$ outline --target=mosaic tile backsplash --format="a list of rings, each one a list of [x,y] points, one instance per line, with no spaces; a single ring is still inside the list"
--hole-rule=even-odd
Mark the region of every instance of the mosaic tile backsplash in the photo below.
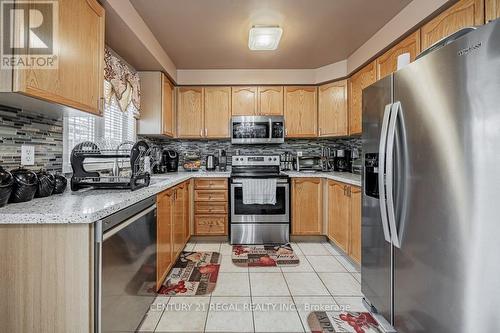
[[[333,149],[348,149],[352,150],[357,149],[361,154],[361,138],[331,139],[291,139],[287,140],[282,144],[256,145],[232,145],[230,140],[188,140],[166,139],[143,137],[148,140],[167,149],[173,149],[180,153],[180,163],[183,164],[182,156],[182,152],[189,151],[196,151],[200,152],[203,165],[208,154],[213,154],[217,155],[219,149],[224,149],[228,157],[228,163],[230,163],[230,158],[238,150],[241,155],[250,154],[279,154],[287,152],[294,154],[299,151],[302,151],[304,156],[320,156],[322,147],[329,147]]]
[[[62,171],[63,157],[63,121],[61,116],[50,116],[11,108],[0,105],[0,165],[9,170],[16,168],[20,165],[21,159],[21,145],[25,144],[35,146],[35,165],[27,168],[34,170],[44,168],[50,171]]]

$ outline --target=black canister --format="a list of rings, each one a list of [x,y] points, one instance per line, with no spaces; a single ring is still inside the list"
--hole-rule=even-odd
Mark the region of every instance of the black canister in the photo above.
[[[55,185],[55,179],[53,175],[42,169],[40,171],[36,173],[36,174],[38,178],[38,184],[37,189],[35,195],[35,197],[46,197],[50,196],[53,192]]]
[[[12,187],[12,191],[9,202],[16,203],[29,201],[33,199],[37,189],[38,181],[37,175],[34,172],[20,167],[21,168],[16,169],[11,172],[14,179],[14,182]]]
[[[10,172],[0,167],[0,207],[2,207],[6,205],[7,204],[11,194],[12,190],[12,186],[14,182],[14,178]]]
[[[65,176],[58,174],[57,174],[53,177],[55,177],[55,185],[54,189],[53,194],[60,194],[64,192],[67,186],[67,180]]]

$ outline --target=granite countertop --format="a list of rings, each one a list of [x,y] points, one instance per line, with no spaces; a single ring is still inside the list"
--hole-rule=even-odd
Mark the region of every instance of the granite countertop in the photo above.
[[[320,178],[324,178],[342,182],[347,184],[361,187],[361,175],[354,174],[346,172],[337,172],[333,171],[329,172],[304,172],[290,171],[286,171],[282,173],[284,173],[291,177],[305,177]]]
[[[151,186],[134,191],[126,190],[100,190],[86,189],[74,192],[67,189],[65,193],[44,198],[37,198],[29,202],[24,203],[10,204],[0,209],[0,224],[45,224],[92,223],[112,214],[142,200],[161,192],[191,178],[216,177],[230,178],[230,172],[204,171],[196,172],[178,172],[151,176]],[[361,187],[361,176],[348,173],[334,172],[320,172],[312,173],[304,172],[289,171],[283,172],[291,177],[316,177],[330,179]]]
[[[42,198],[36,198],[29,202],[13,204],[9,204],[4,207],[0,208],[0,224],[48,224],[55,223],[59,224],[76,223],[92,223],[112,214],[142,200],[161,192],[191,178],[214,177],[222,177],[226,178],[230,176],[230,172],[204,171],[196,172],[181,172],[152,175],[150,186],[133,191],[127,190],[100,190],[86,189],[74,192],[68,189],[63,194]]]

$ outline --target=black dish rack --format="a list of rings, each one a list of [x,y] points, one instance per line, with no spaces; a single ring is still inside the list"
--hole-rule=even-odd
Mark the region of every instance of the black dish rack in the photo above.
[[[135,143],[131,142],[122,143],[115,148],[107,147],[107,145],[88,141],[77,144],[73,149],[71,155],[70,160],[73,171],[70,185],[72,192],[85,188],[91,187],[99,189],[127,189],[134,190],[149,186],[150,182],[150,173],[145,170],[150,169],[146,165],[151,153],[149,145],[144,141],[141,140]],[[91,160],[95,163],[103,162],[114,163],[113,170],[117,169],[119,171],[108,175],[102,175],[98,172],[85,170],[84,163],[85,160]],[[120,175],[118,163],[125,160],[130,160],[130,175]]]

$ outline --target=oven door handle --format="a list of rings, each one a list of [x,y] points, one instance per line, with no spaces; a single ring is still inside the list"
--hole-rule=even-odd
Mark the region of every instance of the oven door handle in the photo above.
[[[285,187],[283,186],[288,185],[288,180],[284,179],[278,179],[277,182],[277,187]],[[240,179],[233,179],[231,183],[231,185],[241,185],[239,186],[234,186],[237,187],[241,187],[242,183],[242,180]]]
[[[139,219],[157,208],[155,204],[154,204],[148,208],[129,218],[103,234],[103,241],[104,241],[111,237],[120,231],[125,228]]]

